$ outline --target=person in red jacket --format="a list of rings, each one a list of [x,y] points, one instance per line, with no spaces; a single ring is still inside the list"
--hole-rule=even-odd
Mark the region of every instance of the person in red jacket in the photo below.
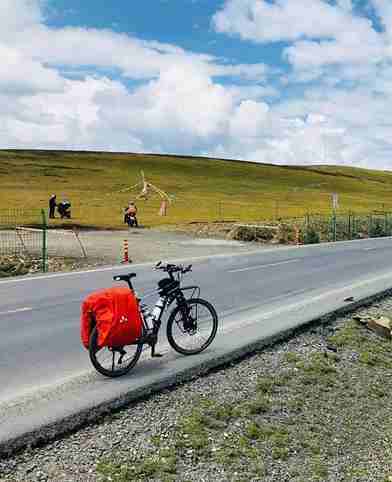
[[[131,201],[130,201],[128,206],[125,211],[124,222],[125,222],[131,227],[133,226],[138,227],[138,223],[136,215],[137,215],[137,208],[135,203]]]

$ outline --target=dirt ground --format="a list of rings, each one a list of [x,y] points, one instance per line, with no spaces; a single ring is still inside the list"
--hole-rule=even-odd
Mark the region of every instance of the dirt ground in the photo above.
[[[207,232],[204,236],[195,233],[187,234],[176,231],[169,231],[161,229],[133,229],[121,231],[83,231],[79,232],[79,238],[86,252],[88,263],[99,264],[109,264],[120,263],[123,259],[124,247],[124,240],[128,241],[129,258],[135,263],[182,258],[246,252],[246,251],[271,247],[258,243],[247,243],[224,239],[219,235],[211,237]],[[53,256],[67,256],[78,257],[82,256],[82,248],[73,236],[61,236],[57,233],[49,234],[49,254]]]
[[[110,265],[122,263],[124,259],[124,242],[128,241],[128,256],[131,263],[153,262],[221,254],[236,254],[249,251],[270,248],[278,245],[271,242],[245,242],[231,239],[232,223],[193,223],[188,225],[167,226],[158,228],[136,228],[121,230],[81,230],[76,232],[70,229],[51,229],[47,231],[48,261],[48,271],[68,271],[92,268],[104,265]],[[36,230],[28,230],[17,232],[13,230],[0,230],[0,277],[39,272],[42,268],[42,234]]]

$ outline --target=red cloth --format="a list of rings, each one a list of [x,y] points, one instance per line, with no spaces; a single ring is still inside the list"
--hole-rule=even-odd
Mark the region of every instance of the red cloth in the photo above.
[[[142,330],[142,323],[137,300],[133,292],[126,288],[110,288],[94,292],[85,298],[82,304],[81,317],[81,337],[84,347],[88,349],[90,335],[93,325],[93,320],[92,315],[95,318],[98,329],[98,344],[100,347],[105,346],[115,347],[128,345],[133,343],[141,336]]]

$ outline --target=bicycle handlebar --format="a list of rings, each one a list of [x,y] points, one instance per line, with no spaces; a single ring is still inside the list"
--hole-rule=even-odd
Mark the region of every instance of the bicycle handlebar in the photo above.
[[[188,272],[192,271],[192,266],[191,264],[187,266],[171,264],[162,265],[161,261],[156,264],[155,269],[170,273],[180,272],[180,273],[184,274]]]

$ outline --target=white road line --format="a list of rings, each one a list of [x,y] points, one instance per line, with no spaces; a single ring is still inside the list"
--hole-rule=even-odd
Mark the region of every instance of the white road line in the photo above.
[[[6,311],[4,312],[0,312],[0,315],[4,315],[18,313],[22,312],[31,311],[34,309],[30,307],[26,307],[22,308],[13,310]]]
[[[228,270],[228,272],[233,273],[247,271],[261,269],[285,264],[292,263],[300,261],[300,259],[292,259],[294,260],[290,260],[279,262],[267,264],[254,266],[245,268],[236,269],[232,270]]]
[[[312,291],[312,290],[313,289],[308,287],[303,289],[291,291],[290,292],[275,296],[271,298],[267,298],[263,303],[263,304],[268,303],[282,299],[301,294]]]
[[[130,271],[133,269],[131,265],[121,266],[117,266],[104,268],[81,271],[61,273],[46,275],[41,275],[27,278],[27,277],[5,280],[0,281],[0,285],[3,284],[11,284],[30,281],[46,279],[60,278],[79,275],[93,273],[109,271],[118,270],[126,268]]]
[[[308,245],[286,246],[277,248],[259,249],[245,251],[237,253],[229,253],[209,255],[192,256],[187,258],[170,259],[170,262],[174,263],[194,261],[207,261],[215,259],[239,257],[253,255],[261,255],[273,252],[296,251],[299,249],[324,248],[342,247],[353,244],[364,243],[369,239],[358,239],[356,240],[331,242],[325,243],[320,243]],[[0,285],[7,284],[12,284],[37,280],[56,278],[62,278],[72,276],[78,276],[86,274],[111,271],[124,269],[131,270],[138,267],[153,266],[156,264],[153,260],[148,262],[144,262],[126,265],[116,265],[103,267],[95,269],[75,271],[71,272],[62,272],[54,274],[37,275],[29,277],[29,276],[24,277],[0,280]],[[381,238],[373,238],[372,241],[379,241],[392,240],[392,237],[385,237]]]
[[[220,333],[226,333],[237,330],[253,324],[256,324],[262,321],[281,314],[287,312],[300,309],[326,299],[327,298],[332,297],[336,298],[341,296],[342,300],[349,290],[350,294],[356,289],[362,288],[374,282],[384,280],[390,281],[391,277],[391,272],[369,279],[360,281],[351,285],[347,285],[327,291],[321,293],[304,300],[298,301],[291,303],[285,304],[273,310],[261,312],[259,315],[255,315],[246,321],[237,319],[230,323],[225,323],[221,326]],[[390,288],[391,284],[388,285]]]
[[[10,279],[0,280],[0,285],[5,284],[12,284],[37,280],[68,277],[73,276],[78,276],[87,274],[119,270],[125,269],[130,272],[135,268],[142,267],[154,267],[157,262],[151,261],[134,264],[125,264],[102,267],[93,269],[69,272],[63,272],[52,274],[38,275],[22,277],[18,278],[14,277]],[[234,257],[246,256],[263,254],[269,252],[274,252],[278,249],[282,250],[286,248],[272,248],[273,249],[257,250],[251,250],[238,253],[195,256],[186,258],[170,259],[169,261],[173,263],[181,263],[193,261],[207,261],[224,258],[226,257],[231,259]]]

